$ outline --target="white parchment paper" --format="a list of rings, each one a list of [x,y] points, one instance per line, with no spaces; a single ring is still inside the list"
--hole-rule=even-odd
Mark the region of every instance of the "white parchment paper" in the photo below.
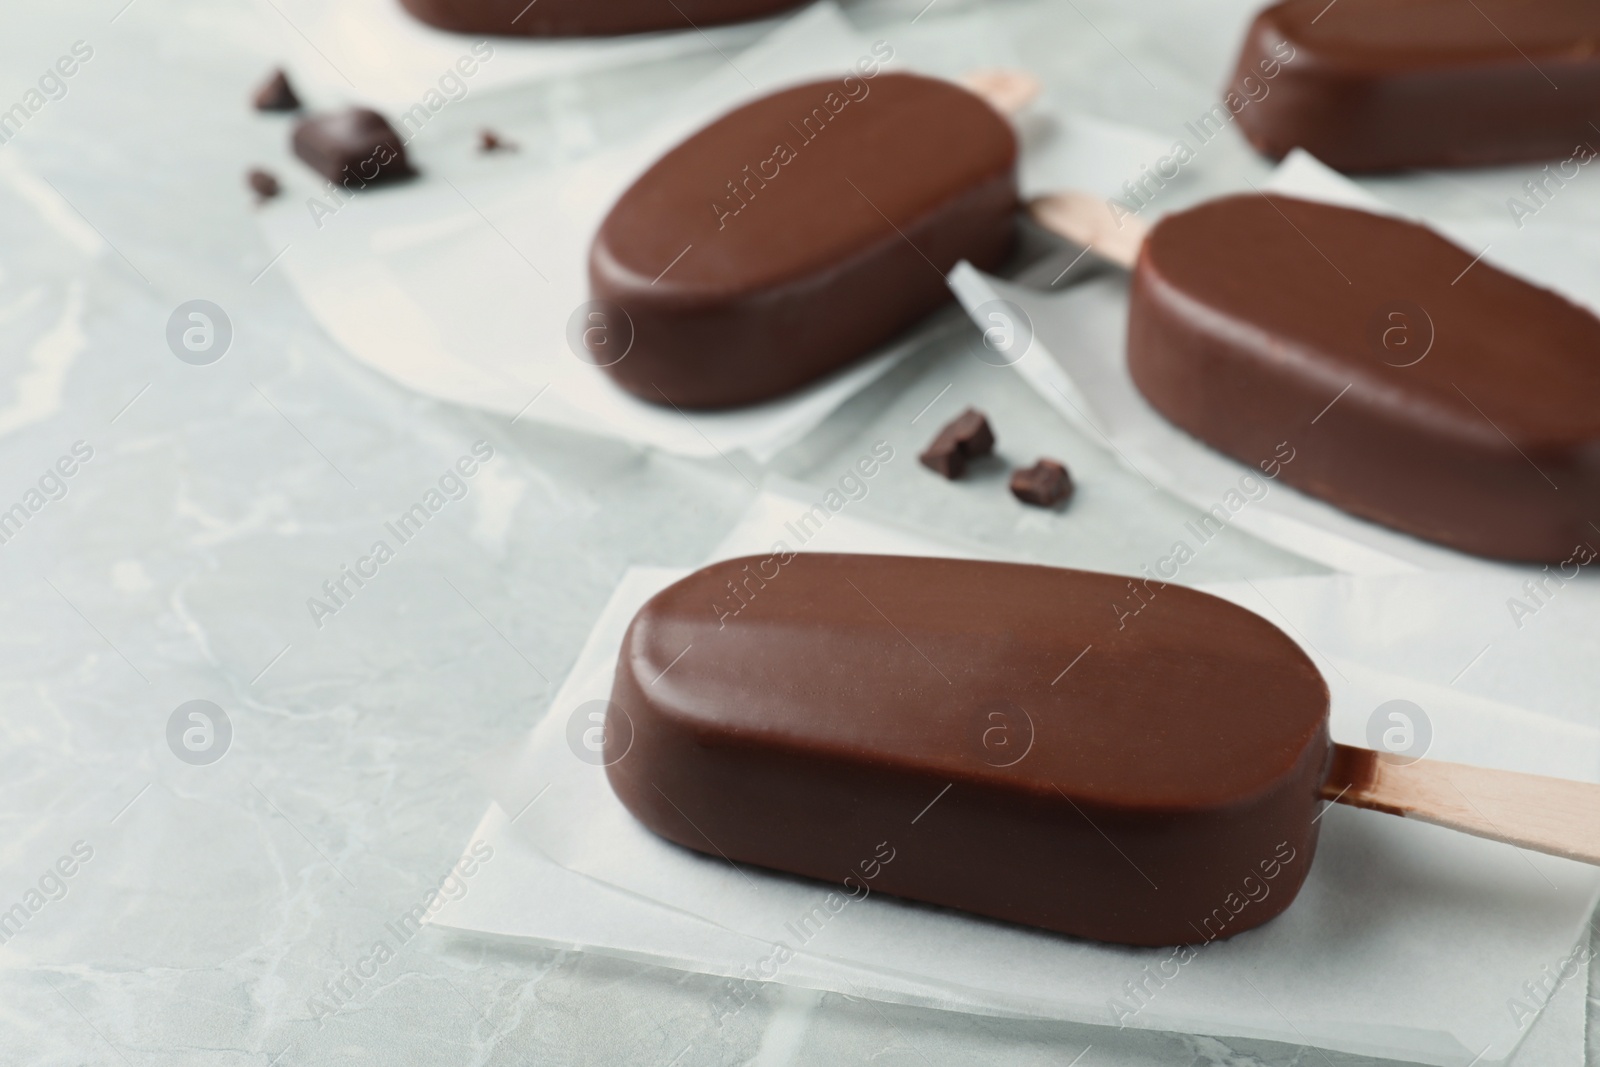
[[[1504,1061],[1523,1034],[1508,1005],[1548,965],[1559,965],[1585,933],[1600,881],[1595,870],[1399,819],[1335,806],[1328,811],[1315,865],[1296,905],[1269,925],[1204,950],[1126,1024],[1233,1037],[1256,1037],[1440,1064]],[[853,903],[800,946],[786,927],[817,905],[829,887],[727,864],[665,843],[637,825],[610,793],[602,769],[576,759],[566,740],[567,718],[581,703],[608,695],[620,635],[639,604],[683,572],[636,571],[618,589],[548,716],[521,751],[494,776],[499,807],[517,820],[501,831],[492,812],[485,825],[520,841],[562,871],[552,886],[584,874],[608,887],[605,907],[564,906],[560,928],[613,951],[735,976],[769,956],[778,940],[800,950],[776,980],[960,1009],[1114,1025],[1112,998],[1167,953],[1097,945],[881,897]],[[1401,672],[1343,657],[1333,637],[1363,622],[1388,581],[1340,576],[1220,585],[1210,589],[1259,612],[1298,637],[1326,674],[1334,693],[1333,734],[1339,740],[1363,745],[1372,709],[1393,698],[1414,700],[1430,717],[1434,757],[1592,780],[1600,774],[1600,735],[1591,728],[1438,685],[1426,643],[1417,643]],[[807,548],[938,552],[941,547],[861,521],[846,511],[836,515]],[[719,551],[724,554],[763,552],[810,500],[765,498]],[[539,939],[539,921],[504,914],[517,906],[509,898],[486,916],[481,898],[470,924],[445,912],[440,921]],[[1452,624],[1424,595],[1409,606],[1408,629],[1429,634]],[[1533,674],[1519,679],[1528,704],[1538,705],[1556,681]],[[610,901],[648,902],[650,913],[613,914]]]
[[[587,951],[623,959],[726,977],[726,997],[747,990],[738,977],[743,969],[771,952],[766,944],[643,899],[559,866],[526,842],[498,804],[492,804],[469,838],[493,848],[493,863],[482,866],[466,894],[442,907],[432,924],[465,935],[547,947]],[[774,980],[784,984],[930,1008],[996,1016],[1014,1015],[954,990],[864,968],[844,966],[801,953]],[[1588,976],[1586,967],[1574,979],[1558,986],[1547,1007],[1528,1025],[1525,1037],[1507,1062],[1514,1067],[1551,1067],[1582,1064],[1585,1050],[1585,998]],[[711,1028],[690,1038],[691,1046],[718,1040],[718,1030]],[[1096,1043],[1115,1045],[1115,1032],[1108,1029]]]
[[[666,148],[714,117],[775,88],[844,70],[870,51],[871,41],[858,35],[831,1],[803,10],[682,97],[670,123],[627,144],[598,152],[569,167],[510,170],[498,176],[456,181],[429,178],[424,157],[422,178],[401,186],[363,191],[332,215],[313,217],[304,197],[288,196],[259,216],[270,247],[284,250],[280,266],[317,319],[353,356],[422,393],[525,420],[547,422],[697,457],[742,450],[762,462],[798,439],[847,399],[937,332],[960,325],[960,311],[949,308],[882,351],[798,392],[762,405],[726,412],[688,414],[637,400],[612,384],[602,371],[574,355],[568,324],[588,298],[586,261],[592,235],[614,199]]]

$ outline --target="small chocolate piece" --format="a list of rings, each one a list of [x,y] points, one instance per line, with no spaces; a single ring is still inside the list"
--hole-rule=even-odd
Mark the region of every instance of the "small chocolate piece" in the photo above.
[[[381,114],[366,108],[351,108],[345,111],[308,116],[295,126],[292,142],[295,153],[330,182],[354,189],[411,176],[415,173],[408,163],[402,138]]]
[[[1160,220],[1144,241],[1131,286],[1127,356],[1130,375],[1143,396],[1171,422],[1219,451],[1362,518],[1463,551],[1494,558],[1542,563],[1569,562],[1597,537],[1592,523],[1600,519],[1600,321],[1586,308],[1505,272],[1422,226],[1404,220],[1283,196],[1251,193],[1208,202]]]
[[[833,881],[865,871],[878,891],[1098,940],[1143,945],[1194,943],[1240,934],[1289,908],[1312,865],[1329,763],[1329,691],[1308,656],[1272,622],[1220,598],[1151,580],[1007,563],[799,552],[716,563],[667,588],[640,608],[621,643],[609,714],[625,713],[633,730],[605,730],[608,780],[621,803],[650,830],[681,845],[726,859]]]
[[[455,33],[540,37],[545,36],[590,36],[617,35],[664,30],[692,31],[697,27],[761,18],[798,5],[804,0],[540,0],[536,4],[523,0],[400,0],[401,6],[422,22]]]
[[[1593,158],[1595,101],[1600,98],[1600,5],[1591,0],[1338,0],[1288,0],[1260,11],[1247,34],[1226,102],[1200,121],[1208,127],[1226,125],[1229,110],[1235,112],[1240,130],[1260,152],[1275,159],[1300,146],[1342,172],[1368,172],[1420,167],[1492,165],[1542,159]]]
[[[248,186],[257,194],[258,202],[264,202],[278,196],[281,190],[280,183],[273,174],[263,169],[257,168],[249,171],[247,177]]]
[[[601,364],[619,386],[646,401],[689,409],[716,409],[759,403],[798,389],[868,354],[953,299],[944,275],[961,260],[992,270],[1008,256],[1017,235],[1017,138],[1009,122],[979,96],[951,82],[908,74],[880,72],[872,76],[845,75],[777,91],[726,114],[665,154],[618,199],[596,234],[588,263],[591,297],[620,306],[634,329],[627,358]]]
[[[302,107],[301,103],[282,69],[277,69],[257,90],[253,98],[253,104],[256,110],[274,112],[296,111]]]
[[[1074,487],[1066,467],[1059,462],[1042,457],[1032,468],[1015,470],[1010,480],[1010,490],[1020,502],[1046,508],[1052,508],[1068,499],[1071,495]]]
[[[480,141],[479,148],[480,152],[489,153],[499,151],[517,151],[517,144],[503,138],[494,130],[486,128],[480,131]]]
[[[921,463],[947,479],[956,480],[964,476],[969,460],[992,454],[995,438],[985,416],[975,409],[969,408],[944,427],[929,446],[919,457]]]

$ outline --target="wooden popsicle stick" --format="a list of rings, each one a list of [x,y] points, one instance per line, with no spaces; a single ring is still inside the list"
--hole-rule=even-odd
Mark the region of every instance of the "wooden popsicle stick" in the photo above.
[[[1321,795],[1326,799],[1426,822],[1544,853],[1600,866],[1600,785],[1433,760],[1406,762],[1389,754],[1335,743],[1333,765]]]
[[[1036,77],[1024,71],[1000,68],[973,70],[960,78],[959,84],[981,98],[1002,115],[1014,117],[1024,110],[1041,92],[1041,84]]]
[[[1031,216],[1043,228],[1074,243],[1091,248],[1102,257],[1127,269],[1133,269],[1150,224],[1130,213],[1117,211],[1109,201],[1091,194],[1070,190],[1037,197],[1027,205]]]
[[[1127,269],[1132,269],[1149,226],[1131,213],[1114,211],[1110,202],[1087,193],[1068,190],[1035,198],[1028,206],[1031,215],[1043,228],[1077,244],[1092,248],[1103,257]],[[996,68],[971,71],[961,77],[959,83],[1006,117],[1015,118],[1040,94],[1041,84],[1036,77],[1024,71]]]

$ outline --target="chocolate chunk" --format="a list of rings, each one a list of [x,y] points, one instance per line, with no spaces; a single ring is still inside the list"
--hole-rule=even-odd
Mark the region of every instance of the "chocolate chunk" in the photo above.
[[[256,193],[259,202],[263,202],[274,198],[279,195],[281,188],[280,183],[273,174],[263,169],[256,168],[249,171],[247,177],[248,186]]]
[[[1070,498],[1074,487],[1066,467],[1059,462],[1042,457],[1032,468],[1015,470],[1010,479],[1010,490],[1020,502],[1050,509]]]
[[[985,416],[975,409],[969,408],[944,427],[929,446],[919,457],[920,462],[949,480],[956,480],[964,475],[969,460],[991,454],[995,443],[995,438]]]
[[[295,127],[292,143],[296,154],[330,182],[352,189],[408,177],[415,173],[408,163],[402,138],[382,115],[369,109],[351,108],[345,111],[314,115],[301,120]]]
[[[606,729],[608,781],[619,799],[648,829],[691,850],[838,883],[848,873],[871,878],[871,889],[1088,938],[1141,945],[1194,943],[1244,932],[1289,907],[1312,865],[1329,759],[1329,689],[1296,642],[1262,617],[1214,596],[1142,579],[1005,563],[800,552],[787,559],[752,557],[714,564],[669,587],[644,605],[627,630],[618,658],[610,713],[625,712],[633,730]],[[1248,908],[1226,906],[1254,876],[1272,883]]]
[[[253,98],[253,104],[256,110],[278,112],[299,110],[302,105],[282,69],[278,69],[258,88]]]
[[[486,153],[501,151],[517,151],[517,145],[503,138],[494,130],[486,128],[480,131],[479,151]]]
[[[760,98],[718,119],[664,155],[618,199],[596,234],[588,264],[592,299],[618,304],[632,323],[634,341],[627,358],[605,364],[605,371],[624,389],[651,403],[709,410],[751,404],[789,393],[865,356],[953,298],[943,276],[961,259],[991,270],[1007,257],[1017,235],[1017,137],[1007,120],[976,95],[950,82],[908,74],[879,73],[869,80],[852,75],[793,87]]]

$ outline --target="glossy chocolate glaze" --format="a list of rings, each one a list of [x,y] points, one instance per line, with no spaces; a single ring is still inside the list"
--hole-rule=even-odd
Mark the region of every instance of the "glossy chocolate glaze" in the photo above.
[[[1561,297],[1497,269],[1425,228],[1402,220],[1284,197],[1250,194],[1207,203],[1159,222],[1144,244],[1132,283],[1127,357],[1133,380],[1155,409],[1205,443],[1255,468],[1287,441],[1295,458],[1281,468],[1281,479],[1358,516],[1467,552],[1512,560],[1560,563],[1597,536],[1591,522],[1600,523],[1600,318]]]
[[[531,6],[527,0],[400,0],[401,6],[413,16],[430,25],[453,32],[513,36],[608,36],[660,30],[681,30],[759,18],[798,6],[801,0],[540,0]]]
[[[777,92],[731,112],[669,152],[624,193],[599,229],[589,257],[592,296],[621,306],[632,321],[633,345],[627,356],[606,369],[623,388],[648,401],[688,408],[719,408],[757,403],[792,391],[866,354],[952,298],[943,277],[962,258],[993,268],[1007,255],[1014,238],[1016,139],[1008,122],[979,98],[952,83],[906,74],[882,74],[870,79],[853,74]]]
[[[1248,32],[1230,90],[1245,93],[1247,76],[1262,84],[1263,65],[1294,54],[1268,85],[1268,94],[1238,111],[1239,128],[1260,152],[1277,159],[1298,145],[1343,172],[1378,171],[1410,167],[1477,165],[1570,157],[1580,143],[1600,145],[1600,136],[1590,124],[1600,92],[1600,7],[1591,0],[1338,0],[1288,0],[1261,11]]]
[[[640,609],[622,645],[612,698],[633,720],[631,749],[607,770],[618,797],[649,829],[690,849],[838,883],[886,845],[895,855],[870,885],[878,891],[1089,938],[1139,945],[1193,943],[1236,934],[1278,915],[1294,898],[1313,860],[1320,794],[1330,757],[1327,688],[1307,656],[1275,626],[1236,605],[1182,587],[1069,570],[988,562],[801,553],[733,560],[703,569],[662,592]]]

